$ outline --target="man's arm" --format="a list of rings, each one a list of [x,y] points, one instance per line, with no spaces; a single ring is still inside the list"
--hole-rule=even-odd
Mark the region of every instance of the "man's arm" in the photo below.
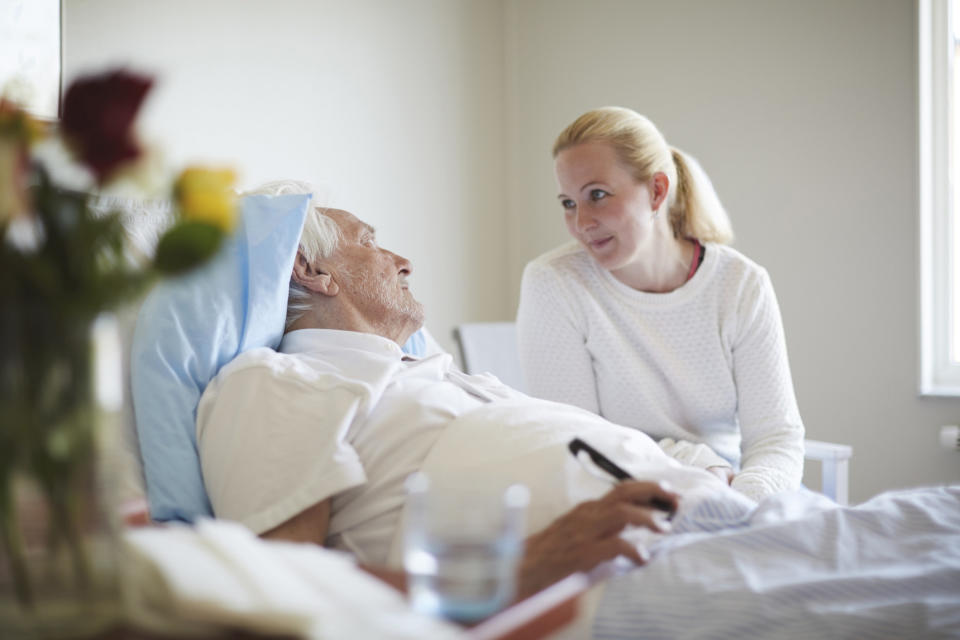
[[[260,537],[267,540],[281,540],[305,543],[313,543],[323,546],[329,526],[331,499],[328,498],[268,531],[261,534]],[[359,568],[376,577],[402,592],[406,592],[406,577],[403,572],[382,567],[372,567],[359,564]]]
[[[527,539],[524,555],[517,573],[517,601],[526,598],[577,571],[589,571],[602,562],[624,555],[639,565],[648,560],[637,548],[619,536],[628,525],[646,527],[654,531],[663,532],[653,514],[666,508],[672,512],[677,508],[678,496],[654,482],[624,482],[616,486],[602,498],[582,503],[553,522],[545,529]],[[331,499],[326,499],[260,536],[265,539],[323,544],[329,524]],[[402,591],[406,591],[406,580],[403,572],[381,567],[359,567]]]
[[[293,542],[313,542],[323,547],[329,524],[331,499],[328,498],[305,510],[281,524],[261,534],[262,538],[272,540],[285,540]]]

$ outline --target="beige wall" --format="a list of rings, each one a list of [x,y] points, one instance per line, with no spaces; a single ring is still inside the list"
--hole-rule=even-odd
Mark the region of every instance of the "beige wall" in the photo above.
[[[238,167],[244,188],[274,178],[293,177],[325,184],[332,205],[347,208],[376,226],[381,244],[413,260],[412,288],[427,307],[427,324],[442,343],[451,348],[450,328],[462,318],[509,314],[511,303],[503,292],[504,236],[502,209],[502,8],[499,2],[436,0],[265,1],[203,0],[67,0],[64,21],[64,74],[66,81],[84,71],[120,63],[157,74],[157,86],[146,104],[141,124],[146,136],[157,139],[174,167],[189,161],[223,162]]]
[[[722,0],[664,2],[531,0],[507,3],[507,123],[509,134],[507,200],[510,284],[515,301],[524,262],[565,240],[548,151],[555,135],[570,121],[587,108],[608,104],[631,106],[657,122],[669,141],[697,156],[712,178],[732,218],[737,237],[734,246],[769,269],[781,304],[797,394],[810,437],[852,444],[851,498],[859,501],[888,488],[960,481],[960,455],[937,448],[938,425],[960,421],[960,399],[918,398],[918,240],[916,142],[915,4],[904,0]]]
[[[652,117],[671,142],[697,156],[713,179],[738,232],[736,247],[769,269],[780,299],[799,401],[810,436],[854,445],[851,497],[859,501],[887,488],[960,481],[960,455],[937,448],[937,426],[960,420],[960,400],[918,398],[915,8],[908,0],[677,0],[672,2],[540,0],[374,0],[293,2],[66,0],[64,75],[117,60],[161,74],[144,123],[176,162],[209,157],[239,164],[245,185],[284,175],[326,181],[333,200],[378,225],[383,243],[415,260],[414,290],[428,307],[428,325],[448,347],[450,327],[464,320],[512,318],[523,264],[564,239],[548,148],[557,132],[581,111],[604,104],[628,105]]]

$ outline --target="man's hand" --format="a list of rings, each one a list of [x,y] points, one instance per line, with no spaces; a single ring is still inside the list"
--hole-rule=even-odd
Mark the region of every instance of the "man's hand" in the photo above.
[[[518,598],[524,598],[575,572],[589,570],[604,561],[623,555],[642,565],[646,560],[635,547],[619,536],[627,525],[642,526],[658,532],[663,532],[653,517],[654,512],[666,510],[672,513],[677,507],[678,496],[654,482],[624,482],[616,486],[601,499],[582,503],[527,540],[518,578]]]

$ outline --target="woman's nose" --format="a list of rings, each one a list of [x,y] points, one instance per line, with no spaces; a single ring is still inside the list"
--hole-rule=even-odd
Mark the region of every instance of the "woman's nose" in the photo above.
[[[587,206],[580,206],[577,208],[576,221],[577,230],[583,231],[591,228],[595,225],[595,221]]]

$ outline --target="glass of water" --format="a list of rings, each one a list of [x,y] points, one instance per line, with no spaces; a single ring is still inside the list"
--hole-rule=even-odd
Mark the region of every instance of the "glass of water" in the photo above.
[[[503,608],[514,598],[517,564],[523,552],[524,517],[529,499],[529,491],[523,485],[514,485],[502,490],[457,490],[432,486],[424,473],[415,473],[407,481],[407,521],[405,533],[404,566],[407,575],[410,600],[414,610],[464,623],[478,622]]]

